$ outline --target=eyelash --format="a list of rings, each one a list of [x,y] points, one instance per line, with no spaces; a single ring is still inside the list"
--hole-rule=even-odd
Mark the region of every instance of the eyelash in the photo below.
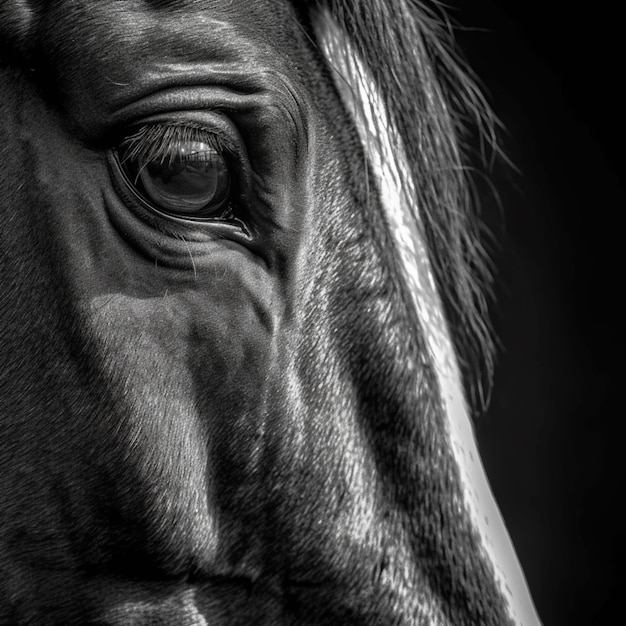
[[[118,152],[123,155],[120,161],[123,165],[126,161],[141,159],[147,162],[165,163],[168,156],[170,164],[174,159],[177,153],[185,143],[196,141],[205,143],[218,152],[224,154],[227,158],[233,156],[235,151],[223,137],[198,125],[181,123],[179,124],[162,124],[146,125],[141,127],[133,134],[125,138],[119,145]]]

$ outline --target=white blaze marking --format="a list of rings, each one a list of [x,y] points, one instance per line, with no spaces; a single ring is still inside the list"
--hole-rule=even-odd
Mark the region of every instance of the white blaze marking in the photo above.
[[[323,52],[333,68],[337,70],[336,85],[348,110],[354,118],[364,150],[375,176],[387,222],[398,247],[402,265],[413,303],[417,312],[436,373],[446,412],[450,445],[461,476],[464,505],[478,534],[487,557],[493,565],[498,585],[507,602],[510,614],[515,623],[526,625],[539,623],[520,565],[487,481],[479,456],[462,388],[458,367],[421,228],[411,216],[410,208],[415,202],[415,194],[410,182],[402,141],[388,119],[383,101],[374,83],[344,34],[330,15],[325,11],[316,15],[315,30]]]

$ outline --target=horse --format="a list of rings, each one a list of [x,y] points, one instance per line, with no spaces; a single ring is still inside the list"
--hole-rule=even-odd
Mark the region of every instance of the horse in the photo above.
[[[489,272],[473,207],[466,148],[473,128],[488,140],[494,121],[471,73],[460,59],[440,5],[412,0],[114,0],[4,0],[0,13],[1,258],[0,489],[0,624],[7,625],[307,625],[536,624],[540,622],[479,458],[473,431],[471,389],[479,389],[493,357],[483,298]]]

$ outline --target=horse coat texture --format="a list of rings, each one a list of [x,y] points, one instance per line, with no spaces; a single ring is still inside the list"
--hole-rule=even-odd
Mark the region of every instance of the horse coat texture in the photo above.
[[[467,201],[460,120],[464,110],[480,123],[489,117],[481,96],[457,61],[435,7],[411,1],[322,2],[181,0],[8,1],[0,9],[1,280],[0,303],[0,625],[300,625],[537,624],[537,617],[478,458],[461,382],[491,363],[480,287],[484,264]]]

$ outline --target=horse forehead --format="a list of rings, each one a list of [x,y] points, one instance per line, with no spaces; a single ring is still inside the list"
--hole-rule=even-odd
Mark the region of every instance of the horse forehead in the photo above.
[[[88,0],[61,0],[50,5],[39,14],[35,13],[29,14],[41,35],[43,24],[47,40],[69,47],[81,41],[99,51],[106,47],[112,51],[115,45],[139,45],[147,52],[157,56],[164,53],[184,56],[197,54],[204,55],[209,51],[211,42],[218,40],[224,43],[224,35],[239,35],[234,45],[241,46],[241,37],[245,36],[256,40],[275,43],[286,26],[290,5],[286,0],[262,0],[252,3],[238,1],[226,3],[213,0],[182,0],[161,3],[130,0],[95,3]],[[173,50],[172,45],[179,46]]]
[[[62,1],[53,5],[40,16],[37,32],[44,38],[47,50],[53,51],[52,58],[63,62],[67,56],[83,55],[101,62],[114,61],[119,72],[130,71],[140,60],[144,63],[152,59],[190,62],[212,60],[225,62],[244,57],[249,62],[267,61],[268,56],[275,58],[276,49],[281,45],[283,33],[289,29],[289,3],[281,0],[268,0],[246,4],[245,10],[237,6],[245,3],[239,2],[225,3],[212,0],[192,0],[161,3],[139,2],[132,0],[97,3],[86,1],[72,2]],[[80,69],[69,66],[68,71]]]
[[[148,79],[151,73],[186,74],[187,78],[193,65],[237,66],[251,72],[272,68],[280,70],[281,63],[290,65],[289,56],[297,53],[293,44],[293,34],[298,28],[290,2],[283,0],[271,0],[222,2],[214,0],[180,0],[165,2],[150,2],[134,0],[95,3],[88,0],[60,0],[54,3],[46,3],[41,9],[11,13],[12,19],[0,28],[0,39],[14,40],[21,37],[19,47],[31,57],[39,58],[47,70],[52,70],[56,84],[74,83],[84,90],[99,82],[110,88]]]
[[[104,33],[118,33],[128,41],[147,35],[153,40],[156,34],[165,39],[154,40],[155,50],[167,43],[168,33],[175,34],[177,27],[183,26],[186,36],[185,43],[203,45],[207,39],[224,27],[235,27],[266,40],[269,31],[274,34],[273,43],[285,28],[285,19],[290,13],[291,3],[287,0],[233,0],[226,2],[219,0],[117,0],[113,2],[93,2],[89,0],[58,0],[43,3],[8,1],[6,12],[11,18],[8,28],[19,29],[23,35],[40,36],[45,29],[48,40],[72,45],[73,40],[67,40],[68,34],[77,40],[87,38],[90,45],[101,48],[103,44],[113,44],[113,39],[99,40],[92,37]]]

